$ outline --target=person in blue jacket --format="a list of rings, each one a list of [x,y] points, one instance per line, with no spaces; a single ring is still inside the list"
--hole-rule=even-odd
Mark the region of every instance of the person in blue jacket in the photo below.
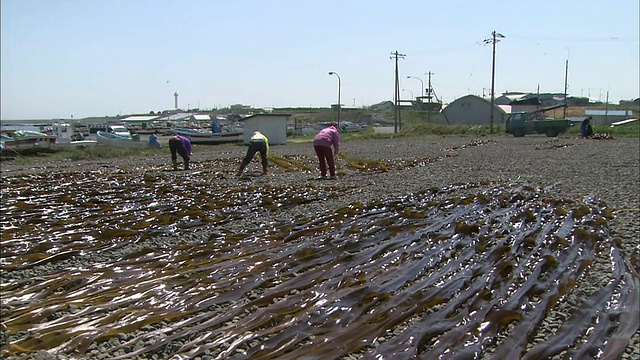
[[[214,120],[212,123],[212,132],[215,133],[221,133],[222,131],[221,125],[218,121]]]
[[[179,134],[174,134],[169,140],[169,146],[171,154],[173,169],[177,171],[177,153],[183,158],[184,162],[184,169],[188,171],[189,167],[190,157],[192,148],[191,147],[191,141],[186,137]]]
[[[591,136],[593,135],[593,131],[590,122],[592,118],[588,117],[581,122],[581,134],[582,138],[586,138]]]
[[[162,147],[162,146],[158,140],[156,133],[154,131],[149,137],[149,145],[153,148],[161,149]]]

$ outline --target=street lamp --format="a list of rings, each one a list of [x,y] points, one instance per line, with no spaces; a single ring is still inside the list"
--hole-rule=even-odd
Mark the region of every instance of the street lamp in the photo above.
[[[411,97],[412,101],[414,99],[413,92],[410,90],[402,89],[402,91],[406,91],[411,93]]]
[[[407,76],[407,78],[411,78],[419,80],[421,83],[421,88],[422,94],[421,92],[421,97],[424,97],[424,88],[425,90],[423,80],[417,77],[411,76]]]
[[[338,79],[338,117],[337,121],[338,129],[340,126],[341,106],[341,79],[338,73],[332,71],[327,74],[332,75],[336,75]]]

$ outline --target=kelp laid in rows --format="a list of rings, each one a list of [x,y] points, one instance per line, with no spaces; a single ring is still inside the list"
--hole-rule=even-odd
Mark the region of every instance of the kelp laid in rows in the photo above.
[[[234,187],[218,186],[196,172],[191,180],[178,183],[162,172],[135,176],[128,171],[46,174],[4,179],[2,194],[2,320],[16,337],[6,351],[15,354],[44,350],[85,355],[100,353],[111,358],[127,358],[160,352],[188,358],[205,355],[220,358],[333,358],[353,354],[396,359],[435,358],[443,354],[465,358],[547,358],[564,352],[571,357],[620,353],[635,330],[633,320],[638,315],[637,274],[624,260],[606,225],[612,211],[597,201],[579,203],[548,197],[542,189],[519,184],[465,184],[369,203],[354,203],[347,207],[271,221],[238,233],[213,230],[223,225],[335,196],[336,191],[352,191],[335,183],[300,185],[242,183]],[[606,253],[611,281],[584,299],[578,312],[567,315],[558,331],[546,333],[545,324],[556,305],[572,293],[593,262]],[[204,232],[201,242],[179,242],[157,247],[150,239],[176,236]],[[11,276],[38,266],[53,266],[48,275],[31,278]],[[116,257],[109,255],[116,248],[136,245],[135,250]],[[67,262],[85,257],[92,262]]]

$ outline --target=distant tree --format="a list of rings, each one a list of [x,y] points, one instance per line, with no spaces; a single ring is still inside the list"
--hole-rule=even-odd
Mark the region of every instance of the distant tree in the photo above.
[[[231,112],[238,113],[243,113],[251,108],[250,106],[241,104],[232,104],[234,105],[230,105],[230,108]]]
[[[150,113],[148,114],[153,115],[155,114],[153,110],[151,111],[150,112]]]

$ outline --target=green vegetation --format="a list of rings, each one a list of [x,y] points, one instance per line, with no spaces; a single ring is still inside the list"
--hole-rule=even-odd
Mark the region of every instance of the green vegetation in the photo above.
[[[62,151],[43,153],[39,153],[35,155],[23,155],[17,154],[13,155],[14,159],[13,164],[29,164],[34,162],[43,160],[48,161],[61,161],[70,160],[74,161],[89,160],[94,160],[131,157],[140,155],[145,156],[164,151],[164,149],[150,149],[114,148],[110,147],[98,146],[94,148],[81,150]]]
[[[629,137],[640,138],[640,123],[636,121],[636,122],[628,124],[615,127],[611,127],[602,125],[596,125],[592,126],[594,133],[609,134],[614,138],[619,137]],[[569,130],[565,135],[570,136],[581,136],[580,129],[580,124],[576,122]]]
[[[92,160],[106,158],[117,158],[142,155],[145,156],[162,151],[162,149],[157,149],[147,148],[143,149],[127,148],[120,148],[97,146],[97,147],[80,151],[63,151],[53,154],[53,156],[58,156],[65,159],[74,160]]]

